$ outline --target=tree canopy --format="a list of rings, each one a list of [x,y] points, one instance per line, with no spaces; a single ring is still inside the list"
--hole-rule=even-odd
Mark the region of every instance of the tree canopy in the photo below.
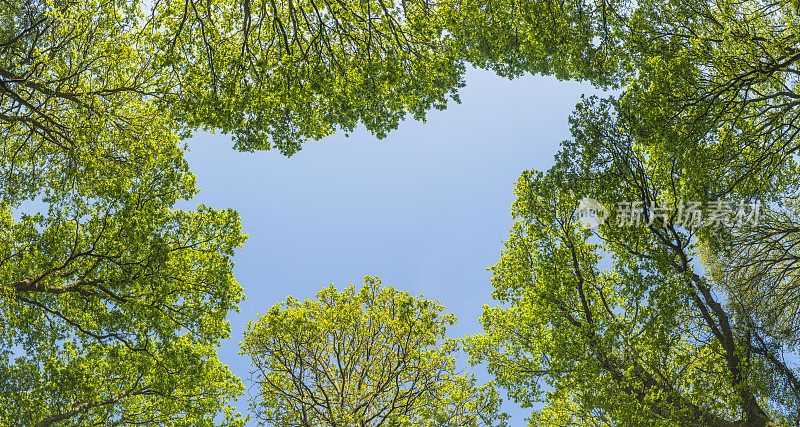
[[[415,297],[382,284],[380,279],[367,276],[360,290],[352,285],[340,292],[333,285],[320,291],[315,299],[301,302],[291,297],[273,307],[256,321],[248,323],[241,351],[251,358],[258,395],[252,406],[258,420],[269,425],[294,426],[482,426],[505,425],[505,414],[499,412],[500,399],[491,385],[477,386],[475,377],[456,373],[454,355],[458,347],[457,341],[446,338],[446,328],[457,321],[452,314],[441,314],[443,307],[437,302]]]
[[[244,387],[215,354],[230,330],[225,316],[245,298],[232,273],[232,256],[245,240],[237,213],[204,206],[188,211],[173,208],[199,191],[183,157],[187,137],[202,129],[230,134],[240,151],[274,149],[291,156],[307,140],[362,126],[381,138],[408,115],[417,119],[457,98],[466,64],[492,69],[509,78],[531,73],[588,81],[615,94],[581,101],[571,118],[572,133],[549,172],[523,172],[512,211],[517,219],[492,279],[497,306],[484,309],[484,334],[468,339],[472,361],[484,363],[515,400],[527,406],[545,404],[530,417],[533,424],[652,425],[800,425],[800,384],[794,364],[800,328],[797,269],[798,120],[799,2],[793,1],[440,0],[136,1],[30,1],[0,2],[0,388],[0,424],[110,424],[203,425],[243,423],[229,405]],[[244,347],[262,376],[260,417],[294,423],[366,423],[382,418],[385,398],[354,400],[359,391],[325,379],[333,359],[313,358],[368,336],[382,344],[373,350],[412,365],[371,375],[394,377],[394,390],[407,403],[390,405],[393,423],[478,423],[477,412],[497,404],[495,393],[452,371],[453,341],[438,344],[451,317],[438,315],[442,307],[368,282],[360,291],[323,290],[316,301],[288,301],[252,325]],[[682,223],[688,209],[740,202],[764,207],[757,225],[722,217],[711,223]],[[595,233],[579,227],[574,206],[586,197],[613,209]],[[310,386],[339,396],[340,407],[310,401],[301,386],[291,396],[277,394],[269,382]],[[428,369],[449,380],[421,375],[425,389],[408,386],[406,374]],[[287,370],[287,347],[302,349],[303,371]],[[624,219],[620,203],[641,208],[635,221]],[[319,343],[292,341],[286,329],[320,339]],[[312,386],[291,376],[295,372],[318,376]],[[363,373],[337,367],[347,377]],[[415,345],[397,346],[402,335]],[[428,322],[407,324],[414,315]],[[361,347],[352,360],[367,357]]]
[[[531,424],[588,425],[797,425],[800,421],[800,386],[795,365],[797,328],[795,278],[796,203],[791,201],[798,189],[797,138],[796,34],[798,6],[790,2],[675,2],[603,3],[587,15],[586,36],[595,40],[581,50],[589,60],[604,52],[603,63],[566,62],[570,55],[535,47],[539,38],[514,37],[515,49],[535,49],[540,58],[567,70],[566,77],[584,78],[619,91],[611,97],[583,99],[571,117],[572,139],[563,143],[554,167],[545,173],[530,170],[520,177],[512,213],[517,219],[499,262],[493,268],[493,295],[501,305],[484,308],[484,334],[470,338],[470,351],[475,362],[488,362],[490,371],[520,404],[534,407]],[[611,213],[594,233],[580,227],[575,209],[583,198],[597,200]],[[739,205],[762,205],[761,217],[753,225],[734,215],[714,217],[713,208]],[[488,49],[481,55],[497,67],[518,67],[514,54]],[[533,34],[545,25],[528,19],[524,8],[510,22],[521,34]],[[581,7],[553,8],[554,22],[566,21],[582,11]],[[545,65],[531,61],[522,70],[549,73]],[[702,216],[701,222],[685,222],[690,209]],[[638,207],[636,220],[630,221],[631,207]]]
[[[351,130],[359,123],[381,137],[407,114],[422,119],[429,108],[442,108],[461,83],[462,64],[454,59],[432,2],[409,1],[398,4],[375,1],[98,1],[29,1],[0,2],[0,265],[0,425],[98,424],[209,425],[222,421],[231,401],[244,391],[240,381],[217,358],[217,347],[230,334],[226,316],[243,299],[242,288],[232,276],[232,254],[245,240],[237,213],[203,206],[190,211],[174,209],[176,201],[191,199],[199,191],[183,157],[185,139],[198,129],[229,133],[241,150],[276,148],[289,156],[308,138],[318,139],[339,129]]]
[[[96,0],[87,2],[3,2],[0,31],[2,94],[2,117],[9,132],[36,135],[35,139],[57,147],[74,145],[80,131],[99,138],[102,132],[136,133],[136,125],[151,124],[185,133],[196,129],[217,130],[232,134],[238,148],[245,150],[277,148],[286,154],[294,153],[307,138],[319,139],[339,129],[352,130],[359,123],[379,136],[396,127],[406,113],[422,120],[428,108],[443,108],[463,83],[461,77],[464,68],[444,31],[436,2],[420,1],[386,2],[382,0],[360,1],[187,1],[161,0],[152,3]]]

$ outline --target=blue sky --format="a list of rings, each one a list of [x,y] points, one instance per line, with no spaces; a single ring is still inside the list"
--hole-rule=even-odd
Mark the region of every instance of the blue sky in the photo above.
[[[567,118],[582,94],[596,93],[590,86],[543,77],[526,77],[509,82],[488,71],[472,70],[467,75],[467,87],[462,90],[462,104],[451,104],[447,110],[430,112],[425,124],[408,120],[382,141],[362,130],[345,137],[342,133],[308,144],[290,159],[277,152],[241,153],[233,150],[230,140],[224,135],[200,134],[189,141],[190,152],[186,155],[202,191],[191,203],[204,203],[218,208],[231,207],[240,213],[249,240],[235,256],[235,273],[247,296],[240,313],[231,313],[232,338],[224,342],[220,358],[247,382],[249,368],[247,358],[238,355],[238,344],[247,321],[290,295],[303,300],[329,284],[361,283],[364,275],[380,275],[384,283],[438,300],[460,320],[449,332],[452,337],[480,332],[479,318],[484,304],[491,304],[490,273],[485,269],[496,263],[512,222],[510,212],[515,182],[524,169],[549,169],[560,141],[569,138]],[[511,425],[524,425],[525,412],[506,404],[513,417]],[[244,399],[239,406],[244,414],[247,408]]]

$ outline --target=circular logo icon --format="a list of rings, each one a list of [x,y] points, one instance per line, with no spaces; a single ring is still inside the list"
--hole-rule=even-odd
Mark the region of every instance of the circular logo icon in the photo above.
[[[592,229],[596,228],[608,218],[609,214],[609,210],[604,205],[597,201],[587,197],[585,197],[580,200],[576,213],[578,221],[583,229]]]

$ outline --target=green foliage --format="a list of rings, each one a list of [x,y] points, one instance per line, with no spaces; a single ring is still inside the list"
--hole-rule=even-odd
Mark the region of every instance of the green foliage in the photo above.
[[[576,225],[574,211],[578,200],[571,190],[548,174],[524,174],[520,181],[514,211],[518,218],[500,261],[493,269],[494,297],[503,305],[485,308],[483,319],[485,335],[470,338],[467,345],[475,361],[487,361],[499,384],[509,389],[513,397],[525,406],[533,406],[544,397],[545,407],[533,415],[533,426],[553,419],[567,425],[717,425],[726,419],[737,420],[739,400],[724,370],[724,353],[693,305],[694,287],[705,286],[703,280],[690,275],[663,247],[667,245],[648,236],[647,229],[637,230],[602,228],[603,247],[587,242],[587,233]],[[604,271],[597,267],[603,250],[613,255],[613,268]],[[613,235],[615,231],[625,236],[617,241]]]
[[[285,302],[274,306],[256,322],[249,322],[241,352],[251,357],[260,396],[252,405],[259,420],[268,425],[297,426],[460,426],[505,425],[506,414],[498,414],[500,400],[491,385],[477,386],[474,376],[456,374],[453,356],[458,347],[457,341],[445,337],[446,327],[457,322],[453,314],[441,315],[443,308],[439,303],[414,297],[390,287],[382,287],[380,279],[367,276],[363,287],[356,289],[352,284],[341,293],[331,286],[320,291],[315,300],[298,301],[290,296]]]
[[[462,84],[463,66],[454,57],[432,2],[407,1],[397,4],[378,1],[295,2],[255,1],[31,1],[2,2],[0,11],[0,305],[0,425],[106,425],[117,424],[184,425],[241,424],[228,405],[244,389],[215,353],[230,331],[225,317],[244,297],[232,274],[232,254],[245,240],[237,213],[200,206],[194,211],[174,210],[175,202],[190,200],[198,190],[183,158],[182,141],[198,128],[232,134],[239,150],[278,149],[289,156],[308,138],[318,139],[339,129],[352,130],[360,123],[381,138],[408,113],[421,120],[429,108],[442,108]]]
[[[79,131],[98,138],[100,130],[112,132],[140,126],[165,124],[184,133],[200,128],[231,133],[239,150],[280,149],[283,154],[295,153],[306,139],[319,139],[339,129],[352,130],[360,123],[381,138],[408,114],[422,121],[430,108],[444,108],[449,98],[457,100],[456,90],[461,87],[464,68],[443,28],[437,2],[419,1],[386,2],[382,0],[360,1],[232,1],[224,2],[167,0],[154,2],[151,6],[137,2],[5,2],[0,10],[0,76],[4,77],[2,114],[3,124],[21,134],[25,131],[63,148],[78,143]]]
[[[249,1],[239,2],[191,4],[174,1],[162,2],[156,9],[161,21],[154,26],[156,42],[163,46],[177,44],[175,49],[159,49],[166,55],[161,58],[180,78],[181,92],[179,98],[167,97],[165,101],[179,105],[181,116],[190,125],[232,132],[238,149],[250,151],[277,148],[284,154],[294,154],[306,138],[319,139],[332,133],[338,128],[351,132],[359,123],[381,139],[409,113],[417,120],[424,120],[426,111],[431,108],[444,109],[448,98],[458,100],[456,90],[462,86],[463,65],[451,47],[452,39],[444,35],[436,1],[333,0]]]
[[[174,210],[175,202],[190,200],[197,191],[180,142],[199,129],[231,133],[239,150],[273,149],[291,156],[306,141],[360,125],[382,138],[407,115],[423,121],[429,108],[444,108],[463,84],[464,61],[513,78],[529,72],[581,80],[620,91],[615,97],[582,100],[571,118],[573,139],[566,142],[549,173],[525,172],[518,183],[514,226],[492,281],[499,306],[484,309],[484,334],[467,340],[473,362],[482,362],[523,406],[545,405],[531,416],[532,424],[585,425],[764,425],[770,421],[796,425],[800,419],[800,382],[791,363],[798,341],[796,203],[783,200],[800,189],[797,155],[800,2],[794,1],[615,1],[463,0],[386,2],[382,0],[136,1],[31,1],[0,4],[0,417],[0,425],[138,424],[183,425],[242,424],[228,405],[244,388],[215,355],[221,339],[228,338],[227,312],[237,309],[243,292],[232,276],[232,255],[245,240],[237,213],[200,206],[192,211]],[[323,290],[315,301],[288,300],[251,325],[242,347],[258,370],[261,400],[254,405],[261,420],[286,425],[371,425],[384,418],[390,425],[503,424],[495,390],[453,370],[454,341],[445,339],[445,328],[456,320],[438,304],[414,298],[369,279],[362,289]],[[762,225],[750,228],[684,228],[676,221],[685,201],[707,203],[723,199],[759,200],[767,208]],[[584,196],[611,207],[622,201],[643,203],[646,225],[622,227],[614,214],[594,235],[575,226],[574,206]]]
[[[226,316],[243,298],[241,287],[233,278],[231,255],[245,241],[237,213],[200,206],[194,211],[173,211],[175,201],[190,199],[197,191],[179,145],[178,124],[152,94],[163,89],[166,79],[140,52],[150,49],[135,29],[140,19],[136,5],[109,2],[7,3],[2,4],[0,75],[0,151],[0,347],[0,424],[7,425],[189,425],[242,424],[231,412],[230,401],[243,392],[242,384],[216,356],[220,341],[230,335]]]
[[[30,173],[18,176],[29,188],[39,191],[40,199],[28,206],[43,206],[44,213],[16,213],[22,199],[12,191],[2,193],[0,253],[0,349],[0,425],[19,425],[145,423],[164,425],[213,425],[216,413],[229,411],[225,404],[243,391],[240,381],[219,361],[215,350],[230,333],[225,317],[244,296],[232,275],[231,255],[245,241],[237,213],[200,206],[193,212],[171,210],[174,200],[194,195],[194,178],[188,171],[174,140],[144,137],[126,148],[123,141],[78,145],[67,153],[43,143],[40,151],[22,141],[4,140],[6,150],[18,143],[18,154],[32,148],[31,157],[0,156],[6,171],[29,168]],[[44,167],[34,163],[36,153],[51,155],[55,167]]]
[[[601,86],[619,83],[622,92],[606,99],[586,98],[571,117],[573,139],[564,143],[551,171],[523,173],[512,212],[517,219],[498,265],[493,266],[494,297],[501,305],[484,309],[484,334],[469,338],[469,350],[475,362],[486,362],[499,383],[523,406],[545,405],[529,419],[533,425],[766,425],[769,421],[794,426],[800,421],[800,383],[791,360],[796,356],[797,331],[795,277],[796,205],[783,199],[798,194],[797,137],[797,6],[790,2],[656,2],[614,3],[523,2],[529,8],[550,6],[546,20],[530,18],[525,7],[504,8],[492,2],[489,17],[513,12],[518,19],[507,19],[513,37],[480,39],[474,54],[487,65],[512,75],[528,71],[590,80]],[[717,200],[762,202],[765,221],[758,227],[685,227],[678,220],[689,202],[711,203]],[[578,228],[574,210],[583,196],[602,202],[613,213],[595,234]],[[637,228],[620,224],[614,211],[620,202],[640,203],[646,217]],[[538,34],[555,25],[570,30],[564,47],[543,44]],[[567,60],[573,57],[592,58],[605,46],[603,67]],[[566,25],[582,10],[589,21],[580,26]],[[591,45],[582,40],[599,35]]]
[[[441,12],[447,29],[453,36],[460,57],[478,67],[491,69],[506,77],[517,77],[526,73],[553,75],[561,79],[587,80],[600,85],[613,85],[618,82],[617,73],[625,61],[618,56],[620,42],[616,36],[624,18],[618,14],[623,2],[610,1],[556,0],[446,0]]]

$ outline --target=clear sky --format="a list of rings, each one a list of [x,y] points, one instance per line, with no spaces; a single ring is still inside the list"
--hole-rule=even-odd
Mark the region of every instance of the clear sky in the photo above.
[[[238,313],[231,313],[232,338],[223,343],[221,358],[249,386],[248,359],[237,354],[245,323],[289,295],[302,299],[313,296],[321,288],[333,282],[340,287],[350,283],[361,284],[364,275],[379,275],[385,283],[444,303],[446,311],[456,313],[460,322],[449,331],[451,338],[480,332],[479,318],[484,304],[492,304],[489,267],[497,261],[511,224],[510,210],[515,182],[524,169],[549,169],[560,141],[569,138],[567,118],[582,95],[597,92],[590,86],[542,77],[527,77],[511,81],[499,78],[492,72],[473,70],[467,74],[467,87],[461,91],[462,105],[452,103],[447,110],[430,112],[425,125],[409,119],[382,141],[362,130],[348,136],[341,133],[307,145],[290,159],[277,152],[239,153],[224,135],[199,134],[189,142],[188,160],[202,191],[190,204],[203,203],[217,208],[232,207],[240,213],[249,240],[235,256],[235,274],[247,297]],[[523,426],[525,412],[506,404],[512,418],[511,426]],[[239,404],[242,413],[248,412],[245,398]]]

